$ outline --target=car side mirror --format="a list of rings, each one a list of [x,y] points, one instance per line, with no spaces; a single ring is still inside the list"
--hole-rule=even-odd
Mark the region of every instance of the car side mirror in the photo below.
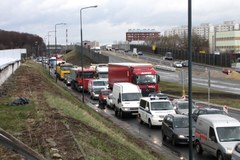
[[[146,107],[145,110],[148,111],[149,109],[149,107]]]
[[[174,106],[173,109],[176,110],[177,108],[178,107]]]
[[[121,103],[121,101],[118,97],[118,103]]]
[[[216,139],[216,137],[215,136],[211,136],[210,139],[212,141],[217,142]]]

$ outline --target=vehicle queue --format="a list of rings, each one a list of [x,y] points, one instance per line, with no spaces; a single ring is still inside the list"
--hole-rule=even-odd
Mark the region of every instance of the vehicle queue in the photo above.
[[[162,136],[163,141],[170,140],[172,145],[183,144],[188,144],[189,137],[188,132],[189,125],[188,124],[188,116],[187,107],[188,101],[186,98],[170,100],[171,98],[163,93],[154,91],[149,93],[148,95],[134,96],[138,102],[134,103],[134,108],[138,108],[136,113],[135,111],[133,112],[137,114],[140,124],[147,124],[151,128],[154,126],[161,126]],[[240,124],[238,120],[234,121],[234,126],[231,126],[226,117],[229,117],[223,110],[204,107],[198,107],[193,104],[192,103],[193,111],[192,115],[193,119],[193,143],[196,147],[196,152],[200,154],[205,151],[215,156],[220,160],[223,160],[231,158],[231,155],[235,147],[235,154],[237,145],[240,141]],[[127,112],[132,110],[129,104],[130,100],[128,95],[131,95],[127,92],[127,90],[123,93],[121,87],[117,93],[113,94],[112,90],[110,90],[106,87],[104,87],[99,90],[99,95],[93,98],[99,101],[99,105],[103,110],[106,106],[114,110],[117,117],[124,118]],[[228,123],[228,126],[224,126],[225,128],[228,127],[226,130],[234,128],[235,134],[227,140],[220,139],[219,130],[219,124],[215,125],[216,122],[221,115],[226,116],[222,123]],[[81,89],[85,89],[84,85],[85,85],[92,81],[92,79],[96,79],[95,75],[91,74],[92,76],[90,81],[89,77],[85,77],[87,81],[87,83],[82,82],[82,86],[78,86],[78,91],[81,91]],[[202,120],[201,116],[206,118],[212,125],[201,125],[201,122],[199,122],[198,118]],[[112,86],[120,86],[118,85],[124,86],[128,84],[117,82]],[[84,76],[84,73],[74,75],[82,80],[81,76]],[[127,106],[120,108],[115,108],[121,103],[123,103],[119,106],[124,106],[124,104],[128,104]],[[76,68],[73,70],[83,71],[83,69],[79,67],[77,70]],[[212,145],[211,149],[204,147],[208,145]],[[209,120],[208,117],[215,117],[215,119],[213,118]],[[231,145],[227,144],[231,140]],[[136,95],[135,91],[131,96],[132,95]],[[129,86],[125,86],[131,90]],[[214,134],[214,138],[210,135]],[[211,115],[216,113],[216,116]],[[65,80],[68,77],[67,74]],[[201,129],[202,133],[199,133]],[[213,126],[218,126],[214,128]],[[136,86],[136,84],[132,84]],[[91,93],[90,91],[87,93]],[[72,81],[71,84],[72,87]]]

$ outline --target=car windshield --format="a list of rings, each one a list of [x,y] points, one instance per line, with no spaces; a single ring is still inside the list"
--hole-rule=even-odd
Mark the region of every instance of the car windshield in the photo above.
[[[178,103],[178,109],[188,109],[188,101],[184,102],[182,102]],[[196,105],[192,104],[192,108],[195,108],[195,106]]]
[[[106,82],[104,81],[94,81],[93,84],[93,86],[105,86],[106,84]]]
[[[237,127],[218,127],[216,128],[218,136],[220,142],[238,141],[240,141],[240,126],[235,126]]]
[[[224,114],[224,111],[223,110],[219,110],[215,109],[217,110],[209,110],[208,109],[207,114]]]
[[[102,73],[98,73],[98,78],[108,78],[108,73],[106,72],[100,72]]]
[[[71,66],[61,66],[61,70],[70,70],[71,67],[72,69],[73,65],[69,65]]]
[[[138,76],[136,80],[137,84],[147,84],[156,83],[157,77],[156,79],[156,75],[141,75],[139,76]]]
[[[168,101],[164,102],[151,102],[151,110],[156,110],[154,111],[161,110],[172,110],[173,108],[172,103],[171,103]]]
[[[139,101],[142,96],[142,94],[140,93],[123,93],[122,96],[122,101]]]
[[[174,128],[188,128],[189,126],[188,117],[175,117],[174,120]],[[195,123],[196,122],[192,121],[192,126],[195,127]]]

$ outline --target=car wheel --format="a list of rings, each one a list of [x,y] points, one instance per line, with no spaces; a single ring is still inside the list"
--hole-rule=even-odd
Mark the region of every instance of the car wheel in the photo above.
[[[152,123],[150,119],[149,118],[148,123],[149,128],[152,128]]]
[[[198,154],[202,154],[203,151],[200,143],[198,142],[196,142],[196,151]]]
[[[123,119],[124,116],[122,110],[120,110],[119,113],[119,118],[122,119]]]
[[[222,154],[219,150],[217,153],[217,160],[223,160],[224,159]]]
[[[164,132],[162,132],[162,140],[165,141],[166,141],[166,134],[165,136]]]
[[[138,119],[140,124],[143,124],[143,120],[142,120],[140,115],[139,114]]]
[[[175,136],[172,136],[172,141],[171,141],[173,146],[176,146],[176,141]]]
[[[115,108],[115,116],[118,117],[118,112]]]

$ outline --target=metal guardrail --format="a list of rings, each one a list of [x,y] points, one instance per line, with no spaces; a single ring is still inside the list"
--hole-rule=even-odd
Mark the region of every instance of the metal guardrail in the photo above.
[[[1,128],[0,129],[0,144],[1,144],[10,149],[11,149],[25,157],[28,160],[46,160],[43,156],[36,152],[25,144],[10,134],[5,131]]]

